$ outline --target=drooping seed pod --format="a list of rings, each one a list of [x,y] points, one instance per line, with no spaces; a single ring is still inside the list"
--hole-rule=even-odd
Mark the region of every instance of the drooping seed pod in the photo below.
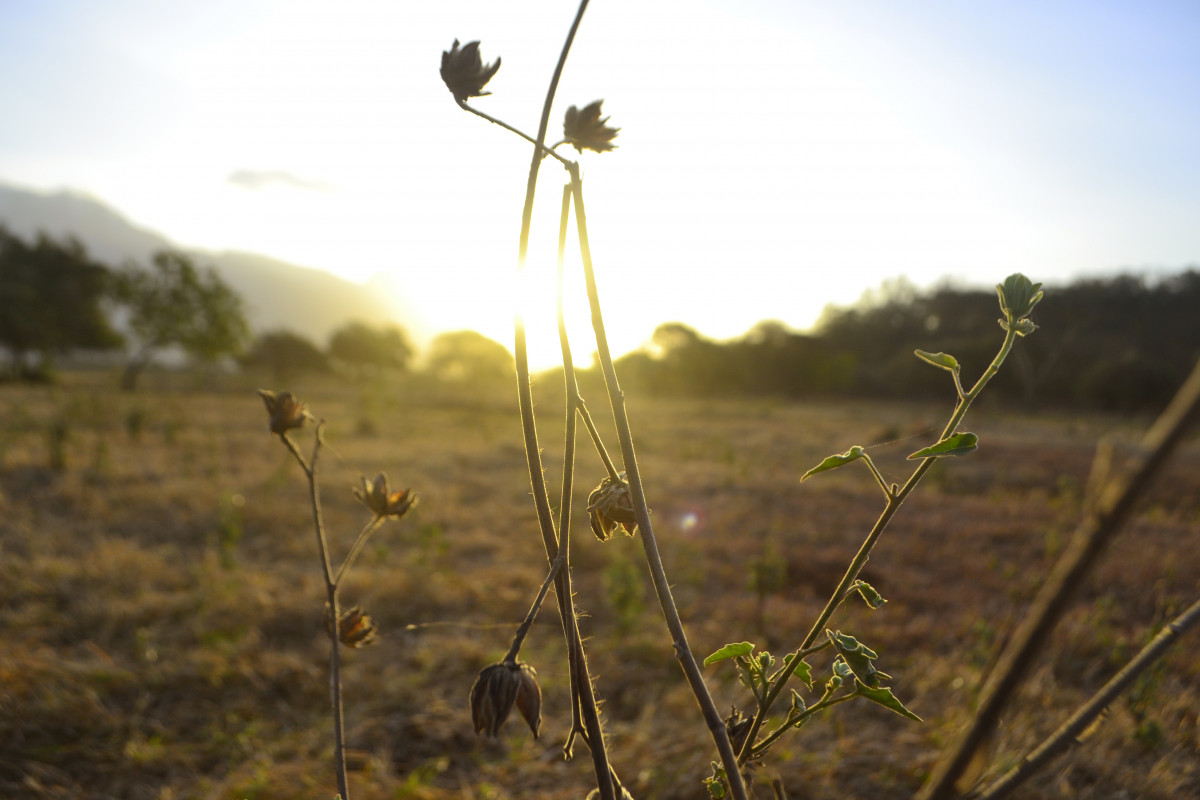
[[[506,661],[492,664],[482,670],[477,677],[470,692],[470,704],[475,732],[495,738],[515,705],[529,726],[535,738],[539,737],[540,721],[541,691],[534,668],[526,663]]]
[[[620,481],[615,481],[608,475],[589,496],[587,509],[590,514],[592,531],[600,541],[608,540],[620,525],[631,536],[638,525],[629,488],[625,480],[625,472],[619,473]]]

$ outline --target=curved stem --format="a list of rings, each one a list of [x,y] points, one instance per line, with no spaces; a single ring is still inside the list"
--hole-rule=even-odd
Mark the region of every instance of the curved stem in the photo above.
[[[937,459],[930,457],[922,460],[902,487],[894,493],[885,488],[888,499],[883,510],[852,560],[843,577],[797,651],[802,651],[811,646],[822,635],[829,620],[866,564],[875,545],[895,514]],[[997,372],[1010,351],[1016,338],[1015,325],[1010,325],[997,354],[971,390],[962,396],[939,438],[944,439],[956,432],[971,404]],[[765,722],[771,708],[782,692],[791,674],[786,672],[770,688],[766,701],[752,722],[750,731],[738,757],[743,764],[753,751],[755,737]]]
[[[604,373],[628,482],[645,554],[662,612],[673,640],[675,653],[699,705],[725,768],[734,800],[746,800],[746,790],[724,721],[716,708],[687,640],[683,625],[673,598],[653,529],[636,459],[631,431],[605,330],[588,238],[579,166],[573,161],[569,166],[579,242],[599,359]]]
[[[340,586],[342,578],[358,556],[372,533],[380,527],[385,518],[377,515],[361,530],[347,555],[337,571],[333,579],[334,584]]]
[[[549,502],[534,419],[526,334],[523,316],[518,310],[514,321],[515,337],[514,351],[516,366],[518,397],[526,455],[535,507],[545,550],[550,562],[557,557],[559,546]],[[530,166],[522,215],[517,269],[522,275],[526,267],[533,206],[538,173],[545,149],[544,145],[550,112],[565,62],[589,1],[582,0],[564,43],[544,101]],[[591,697],[591,710],[596,709],[585,661],[576,628],[572,599],[566,588],[562,571],[556,583],[560,615],[569,647],[579,673],[577,684],[583,704]],[[598,715],[589,713],[586,704],[583,711],[588,734],[588,743],[602,800],[616,800],[614,784]]]

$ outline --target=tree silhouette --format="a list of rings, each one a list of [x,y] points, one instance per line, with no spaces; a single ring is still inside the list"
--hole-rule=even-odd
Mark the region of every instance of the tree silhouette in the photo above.
[[[514,368],[514,358],[504,346],[475,331],[463,330],[439,335],[431,342],[427,362],[427,370],[439,379],[459,382],[486,383],[506,381],[512,379]]]
[[[178,252],[160,251],[153,256],[152,270],[128,269],[116,276],[114,293],[117,300],[129,309],[128,324],[138,343],[129,358],[122,380],[122,388],[133,389],[141,372],[150,364],[156,352],[166,347],[177,346],[194,358],[210,363],[225,355],[237,355],[242,351],[250,335],[240,296],[224,283],[212,268],[198,269],[189,256]]]
[[[408,365],[414,350],[404,330],[395,324],[376,328],[358,321],[349,323],[335,331],[329,342],[328,351],[330,357],[349,365],[360,367],[390,367],[404,370]]]
[[[74,239],[56,240],[40,233],[31,245],[13,235],[0,225],[0,343],[7,347],[11,358],[11,374],[15,377],[31,375],[30,355],[40,353],[44,365],[56,354],[72,349],[109,349],[120,345],[122,339],[111,327],[101,305],[109,286],[110,272],[104,265],[89,258],[84,247]]]
[[[244,366],[265,368],[271,371],[277,382],[288,383],[295,375],[306,372],[326,372],[329,368],[328,360],[325,354],[308,339],[291,331],[277,330],[259,335],[241,361]]]

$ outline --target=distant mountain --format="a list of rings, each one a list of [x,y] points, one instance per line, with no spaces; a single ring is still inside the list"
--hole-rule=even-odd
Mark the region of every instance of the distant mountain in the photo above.
[[[320,346],[333,330],[352,319],[373,323],[396,322],[409,328],[402,310],[374,285],[362,286],[317,269],[301,267],[261,255],[231,251],[217,253],[181,248],[159,233],[139,227],[100,201],[87,195],[66,191],[41,193],[0,183],[0,223],[13,233],[29,239],[40,232],[56,237],[72,236],[81,242],[93,257],[115,268],[132,261],[145,265],[155,251],[169,248],[189,252],[202,265],[211,265],[245,300],[251,325],[257,331],[285,328],[312,338]],[[426,338],[422,330],[408,330],[418,342]]]

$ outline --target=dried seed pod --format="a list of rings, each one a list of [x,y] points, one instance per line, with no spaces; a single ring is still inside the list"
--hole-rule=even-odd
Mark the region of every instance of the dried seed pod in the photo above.
[[[592,531],[601,542],[609,539],[618,526],[622,526],[627,534],[632,535],[637,525],[637,521],[629,488],[625,480],[625,472],[619,473],[620,481],[614,481],[611,476],[606,477],[596,489],[589,495],[587,509],[591,518]]]
[[[377,629],[372,619],[361,607],[356,605],[340,614],[338,622],[338,638],[343,645],[353,648],[360,648],[377,642]],[[329,607],[326,603],[325,625],[328,633],[330,628],[329,615]]]
[[[417,502],[417,496],[408,489],[390,493],[385,473],[379,473],[372,482],[362,477],[362,488],[353,490],[356,498],[379,517],[403,517]]]
[[[449,51],[443,51],[440,72],[442,79],[457,101],[462,102],[470,98],[492,94],[482,90],[500,68],[501,59],[497,58],[494,63],[485,65],[479,53],[479,41],[472,41],[461,47],[457,38]]]
[[[470,704],[475,732],[495,738],[515,704],[536,738],[539,736],[540,722],[541,691],[534,668],[528,664],[506,661],[492,664],[482,670],[477,677],[470,692]]]
[[[269,416],[269,426],[272,433],[282,436],[289,430],[301,428],[305,421],[311,417],[305,405],[289,392],[276,393],[268,390],[259,390],[258,394],[263,400]]]
[[[616,149],[612,142],[620,129],[606,126],[609,117],[601,118],[601,106],[604,100],[597,100],[581,109],[574,106],[569,106],[564,119],[564,138],[581,153],[584,148],[599,152],[604,152]]]

